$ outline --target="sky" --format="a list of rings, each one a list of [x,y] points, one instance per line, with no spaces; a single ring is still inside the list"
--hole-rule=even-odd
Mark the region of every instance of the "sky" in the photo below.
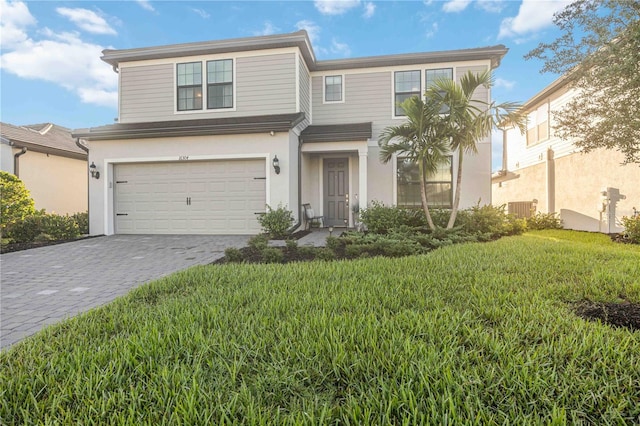
[[[0,121],[17,125],[51,122],[72,129],[112,124],[117,116],[117,74],[99,58],[103,49],[123,49],[294,32],[304,28],[308,33],[318,60],[472,48],[504,44],[509,50],[494,74],[493,100],[525,102],[559,76],[539,73],[543,63],[537,60],[526,60],[522,57],[541,42],[552,41],[561,34],[552,22],[553,15],[571,2],[556,0],[461,0],[389,1],[349,0],[282,1],[164,1],[142,0],[116,1],[0,1]],[[498,131],[493,134],[493,170],[499,170],[502,138]]]

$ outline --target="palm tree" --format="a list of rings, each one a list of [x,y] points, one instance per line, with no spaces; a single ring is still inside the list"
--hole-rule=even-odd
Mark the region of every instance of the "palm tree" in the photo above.
[[[430,229],[434,231],[435,227],[429,211],[426,184],[427,177],[436,173],[438,166],[448,161],[448,155],[450,148],[450,136],[446,133],[450,128],[445,117],[440,114],[441,105],[437,99],[428,99],[426,102],[415,96],[407,99],[401,105],[406,115],[407,121],[400,125],[386,127],[382,132],[378,142],[381,148],[380,159],[385,163],[389,162],[397,154],[401,154],[418,165],[420,177],[421,204],[425,214]]]
[[[450,135],[451,151],[458,151],[458,163],[455,194],[450,218],[446,229],[450,229],[454,226],[459,208],[464,154],[470,153],[477,154],[477,143],[490,135],[493,128],[506,123],[519,128],[523,134],[526,129],[526,117],[518,112],[522,105],[512,102],[507,102],[499,104],[485,102],[473,98],[474,92],[481,86],[489,88],[493,82],[490,70],[476,75],[470,71],[461,78],[459,83],[448,79],[443,79],[435,81],[433,86],[425,92],[426,98],[442,105],[449,129],[446,133]]]

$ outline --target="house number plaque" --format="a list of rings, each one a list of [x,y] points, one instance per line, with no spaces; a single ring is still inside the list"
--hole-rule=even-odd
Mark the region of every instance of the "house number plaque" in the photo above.
[[[189,160],[189,156],[187,155],[182,155],[180,156],[179,157],[179,161],[187,161]]]

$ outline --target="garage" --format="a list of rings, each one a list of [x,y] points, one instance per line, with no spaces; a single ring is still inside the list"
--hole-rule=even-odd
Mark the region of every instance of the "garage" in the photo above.
[[[265,160],[251,160],[188,161],[153,163],[131,163],[114,165],[114,183],[115,233],[122,234],[256,234],[260,232],[257,216],[265,211],[266,193]]]

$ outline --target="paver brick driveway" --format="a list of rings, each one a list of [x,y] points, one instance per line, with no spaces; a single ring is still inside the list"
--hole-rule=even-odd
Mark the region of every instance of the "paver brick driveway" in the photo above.
[[[246,246],[249,236],[218,236],[162,235],[145,236],[118,235],[100,237],[1,255],[0,312],[0,349],[5,348],[48,325],[111,301],[141,284],[194,265],[209,263],[223,256],[225,248]]]

